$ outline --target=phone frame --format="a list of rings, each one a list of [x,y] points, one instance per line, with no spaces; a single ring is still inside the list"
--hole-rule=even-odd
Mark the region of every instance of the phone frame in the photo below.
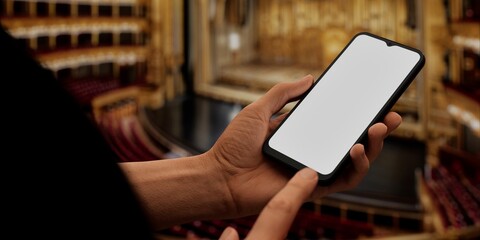
[[[419,50],[402,44],[367,32],[361,32],[356,34],[320,76],[316,82],[302,95],[299,101],[280,124],[266,140],[263,145],[262,149],[265,154],[270,157],[276,159],[294,169],[299,170],[308,167],[303,164],[281,153],[269,146],[269,142],[271,138],[296,109],[301,104],[303,100],[330,69],[335,64],[337,60],[357,37],[361,35],[366,35],[385,42],[389,47],[394,46],[398,46],[419,54],[420,58],[418,61],[399,86],[386,102],[367,127],[353,144],[361,143],[368,145],[367,136],[368,129],[374,124],[381,121],[394,105],[405,91],[421,70],[425,63],[425,58],[422,52]],[[329,185],[334,181],[336,176],[343,170],[351,160],[349,150],[331,173],[325,175],[317,172],[319,185]]]

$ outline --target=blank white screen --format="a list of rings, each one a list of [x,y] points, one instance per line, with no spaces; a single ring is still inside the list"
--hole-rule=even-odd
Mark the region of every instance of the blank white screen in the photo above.
[[[300,104],[269,140],[269,146],[281,153],[325,175],[330,174],[358,139],[420,59],[420,55],[413,51],[397,46],[387,46],[384,41],[365,35],[358,35],[349,46],[324,75]]]

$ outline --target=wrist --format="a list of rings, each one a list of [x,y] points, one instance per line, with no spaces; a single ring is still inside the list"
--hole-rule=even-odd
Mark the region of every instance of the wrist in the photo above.
[[[238,210],[229,183],[230,179],[234,173],[228,170],[221,162],[217,155],[212,152],[212,149],[198,156],[201,169],[207,169],[205,172],[205,177],[209,179],[206,181],[212,183],[215,187],[216,197],[210,196],[217,199],[219,201],[215,205],[217,206],[213,212],[212,218],[229,218],[234,217],[238,215]]]
[[[124,171],[144,208],[156,229],[160,229],[174,225],[201,219],[223,218],[231,215],[232,210],[231,199],[228,188],[221,170],[215,160],[210,158],[209,154],[203,154],[195,156],[175,159],[141,162],[121,163],[120,165]]]

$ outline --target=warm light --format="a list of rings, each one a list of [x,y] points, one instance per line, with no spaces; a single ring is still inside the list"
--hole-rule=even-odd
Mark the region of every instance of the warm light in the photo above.
[[[478,54],[480,54],[480,39],[476,38],[471,38],[469,37],[459,36],[458,35],[453,37],[453,42],[457,45],[472,49],[474,51]]]
[[[462,120],[465,122],[467,122],[467,123],[472,121],[473,119],[474,121],[474,117],[470,112],[466,111],[463,111],[461,115]]]
[[[458,120],[469,127],[475,132],[479,132],[480,134],[480,119],[479,119],[473,114],[471,112],[458,107],[450,103],[447,107],[447,111]]]
[[[130,65],[134,64],[139,61],[144,61],[146,57],[134,52],[116,52],[118,53],[109,52],[107,53],[101,53],[93,55],[81,55],[73,57],[63,58],[44,62],[44,66],[51,69],[51,70],[56,71],[67,68],[75,68],[81,66],[88,65],[92,65],[105,63],[112,62],[122,65]]]
[[[473,120],[470,122],[470,126],[473,130],[478,132],[479,130],[480,132],[480,120],[476,119],[477,120]]]
[[[231,32],[229,35],[229,49],[233,51],[236,51],[240,49],[240,37],[238,33],[236,32]]]
[[[447,107],[447,111],[451,114],[455,116],[459,114],[460,110],[459,108],[454,105],[450,104]]]
[[[19,38],[25,37],[32,38],[43,36],[55,36],[65,34],[97,33],[102,32],[110,32],[114,33],[123,32],[131,32],[136,33],[140,32],[141,28],[139,24],[126,22],[119,23],[101,23],[92,25],[83,23],[73,24],[58,24],[42,26],[21,27],[8,30],[14,37]]]

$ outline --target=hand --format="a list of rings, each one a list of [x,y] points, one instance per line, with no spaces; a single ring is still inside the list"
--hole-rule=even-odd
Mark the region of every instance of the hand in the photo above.
[[[299,209],[303,203],[311,195],[317,184],[318,176],[314,170],[306,168],[298,172],[287,184],[284,188],[273,197],[262,211],[256,221],[253,227],[249,233],[246,239],[286,239],[290,227]],[[239,239],[239,236],[235,229],[228,227],[223,233],[220,238],[220,240],[235,240]]]
[[[276,85],[261,98],[244,108],[229,125],[212,148],[206,153],[211,161],[215,161],[224,179],[229,197],[227,204],[230,217],[236,217],[254,214],[258,213],[265,205],[279,190],[283,188],[291,176],[291,172],[287,171],[280,164],[269,161],[262,153],[262,145],[266,139],[285,117],[284,114],[272,120],[272,116],[276,113],[287,103],[297,98],[310,88],[313,83],[313,77],[309,75],[299,81],[288,83],[281,83]],[[383,139],[401,124],[401,117],[397,114],[392,112],[387,114],[382,123],[374,124],[368,131],[368,148],[366,149],[360,143],[353,146],[350,152],[353,164],[349,166],[343,174],[333,183],[326,187],[318,187],[315,191],[314,198],[322,197],[329,193],[350,189],[356,186],[366,174],[370,165],[380,152],[383,146]]]

